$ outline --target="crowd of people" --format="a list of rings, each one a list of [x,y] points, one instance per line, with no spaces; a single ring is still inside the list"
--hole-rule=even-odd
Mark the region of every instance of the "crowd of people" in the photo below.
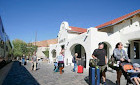
[[[92,55],[93,58],[95,59],[99,59],[98,65],[100,70],[101,77],[103,80],[103,85],[106,85],[106,78],[107,64],[107,57],[106,53],[107,53],[105,49],[104,48],[104,42],[103,44],[102,42],[98,44],[98,49],[95,49]],[[131,63],[131,62],[124,49],[123,50],[123,45],[120,41],[119,43],[117,43],[115,48],[113,52],[113,55],[112,55],[115,59],[115,60],[118,64],[119,65],[124,62]],[[116,84],[119,85],[120,85],[120,79],[122,75],[122,69],[120,66],[115,68],[118,68],[116,69],[117,77]],[[139,73],[138,74],[132,75],[130,76],[133,81],[134,79],[135,84],[138,85],[139,85],[140,81],[140,78],[138,77]],[[140,72],[140,65],[138,63],[134,63],[133,65],[134,69],[133,71],[135,72],[137,72],[135,71]],[[132,72],[132,70],[130,71]],[[138,65],[135,65],[136,64]]]
[[[97,59],[99,60],[98,64],[97,64],[100,70],[100,78],[102,78],[102,81],[103,85],[106,85],[106,80],[107,64],[108,64],[107,60],[107,56],[106,52],[107,53],[105,49],[104,48],[104,42],[103,44],[102,42],[98,44],[98,48],[94,50],[93,55],[92,53],[92,57],[93,59]],[[115,59],[115,60],[119,65],[123,62],[127,61],[129,63],[131,62],[124,49],[123,50],[123,45],[120,41],[119,43],[117,43],[112,55]],[[61,75],[63,73],[62,69],[64,68],[64,49],[62,49],[59,56],[57,57],[58,63],[56,61],[54,65],[55,66],[54,71],[57,72],[59,71]],[[76,72],[78,61],[81,59],[79,58],[78,57],[78,53],[74,53],[76,54],[74,55],[72,61],[74,64],[74,66],[72,70],[74,72]],[[122,75],[122,71],[120,67],[119,66],[116,70],[117,77],[116,82],[117,85],[120,85],[120,79]],[[139,85],[140,81],[140,77],[139,79],[138,74],[134,74],[136,75],[131,75],[131,79],[135,81],[134,82],[137,84],[135,85]],[[135,70],[128,70],[128,72],[140,72],[140,65],[137,63],[136,63],[133,65],[134,69]]]
[[[37,69],[37,64],[39,64],[39,62],[38,62],[36,54],[34,52],[33,56],[30,57],[31,61],[31,70],[32,70],[36,71]],[[21,58],[21,63],[20,64],[24,65],[28,64],[29,60],[29,57],[24,55],[23,53],[23,56]],[[19,60],[18,58],[17,60]]]
[[[98,48],[93,51],[92,56],[93,59],[97,59],[99,60],[97,64],[97,65],[100,70],[100,83],[103,83],[101,84],[106,85],[106,78],[107,66],[108,68],[107,63],[108,65],[106,50],[104,48],[104,42],[103,44],[102,42],[98,44]],[[120,41],[118,44],[117,42],[115,49],[113,51],[113,55],[112,55],[115,59],[115,60],[119,66],[121,63],[128,61],[126,62],[131,63],[131,61],[127,55],[124,49],[123,50],[123,45]],[[64,59],[65,55],[64,57],[64,51],[66,50],[62,49],[59,55],[58,57],[57,55],[57,61],[59,62],[54,62],[54,72],[60,72],[61,75],[64,71],[63,68],[64,70]],[[73,69],[72,70],[73,72],[77,72],[78,62],[82,59],[78,57],[78,53],[75,53],[73,57],[72,62],[74,65]],[[35,53],[34,54],[31,58],[31,70],[37,70],[37,57]],[[122,67],[121,69],[118,65],[117,69],[115,69],[116,71],[117,76],[116,80],[116,84],[119,85],[120,85],[120,79],[122,75]],[[134,81],[136,85],[139,85],[140,81],[139,74],[134,74],[130,76],[132,81]],[[139,72],[140,74],[140,65],[138,63],[134,63],[133,66],[134,69],[131,69],[126,72]],[[24,54],[22,58],[22,63],[20,64],[26,65],[29,59],[28,57],[27,59]],[[26,60],[24,59],[26,58]]]

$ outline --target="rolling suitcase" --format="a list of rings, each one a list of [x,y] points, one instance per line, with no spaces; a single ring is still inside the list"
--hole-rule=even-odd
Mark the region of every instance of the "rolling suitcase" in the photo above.
[[[83,73],[83,66],[81,65],[81,61],[77,61],[79,62],[77,73]]]
[[[89,70],[89,85],[100,85],[100,72],[99,68],[90,67]]]
[[[83,67],[84,66],[80,65],[78,67],[77,73],[83,73]]]
[[[24,64],[25,65],[28,63],[25,61]]]

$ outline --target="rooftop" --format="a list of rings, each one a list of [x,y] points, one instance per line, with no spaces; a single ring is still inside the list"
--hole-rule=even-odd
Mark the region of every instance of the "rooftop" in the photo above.
[[[139,9],[135,11],[120,17],[105,23],[95,27],[96,28],[102,28],[112,25],[116,24],[123,20],[133,16],[139,13],[140,13],[140,9]]]
[[[55,39],[46,40],[42,41],[38,41],[36,42],[36,46],[41,47],[49,47],[50,44],[57,44],[58,41],[57,38]],[[34,45],[35,45],[35,42],[31,43]]]
[[[72,29],[70,31],[82,33],[87,32],[87,29],[78,27],[68,26]]]

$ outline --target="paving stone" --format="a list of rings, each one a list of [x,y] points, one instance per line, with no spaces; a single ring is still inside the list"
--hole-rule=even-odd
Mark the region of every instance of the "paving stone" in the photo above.
[[[64,72],[61,76],[61,73],[60,75],[58,71],[56,74],[53,70],[53,64],[49,64],[46,62],[42,62],[40,66],[37,68],[40,68],[36,71],[31,71],[31,65],[30,61],[26,66],[19,66],[18,62],[14,62],[12,67],[5,80],[4,81],[3,85],[40,85],[38,84],[43,85],[88,85],[88,81],[84,80],[88,78],[87,75],[88,77],[88,69],[84,69],[84,73],[83,74],[79,74],[75,72],[73,72],[71,71],[73,67],[71,66],[65,66],[64,71]],[[115,85],[116,77],[116,73],[114,73],[110,70],[112,69],[108,69],[107,74],[106,72],[107,76],[107,85]],[[125,85],[126,83],[126,81],[122,75],[121,81],[121,85]]]
[[[84,69],[84,73],[83,74],[79,74],[75,72],[73,72],[71,71],[73,67],[71,66],[65,66],[64,71],[64,72],[61,76],[61,74],[58,73],[60,72],[54,73],[53,70],[53,64],[48,64],[44,62],[42,62],[39,70],[35,72],[31,72],[31,73],[41,85],[44,85],[45,83],[40,81],[42,81],[42,80],[46,81],[46,84],[47,85],[51,85],[53,83],[55,85],[75,85],[73,84],[80,85],[88,85],[88,83],[84,80],[88,75],[88,71],[89,73],[88,69]],[[112,69],[108,69],[111,71],[109,71],[105,74],[107,74],[107,85],[115,85],[116,77],[116,73],[113,73],[111,70]],[[126,81],[122,75],[121,82],[122,85],[126,84]],[[31,67],[26,66],[27,69]]]

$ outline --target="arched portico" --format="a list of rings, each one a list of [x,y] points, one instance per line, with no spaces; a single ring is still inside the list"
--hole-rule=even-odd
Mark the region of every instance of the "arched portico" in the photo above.
[[[78,58],[82,59],[81,60],[81,62],[77,63],[83,65],[85,69],[86,67],[86,56],[87,58],[86,53],[84,46],[80,44],[77,43],[77,44],[72,45],[69,50],[70,50],[71,54],[71,56],[74,56],[76,52],[77,54],[78,52]]]
[[[104,41],[103,44],[104,42],[104,49],[106,50],[107,58],[110,59],[110,58],[113,53],[113,52],[111,44],[107,43],[109,42]]]
[[[54,48],[51,52],[52,54],[53,62],[56,62],[56,50]]]

